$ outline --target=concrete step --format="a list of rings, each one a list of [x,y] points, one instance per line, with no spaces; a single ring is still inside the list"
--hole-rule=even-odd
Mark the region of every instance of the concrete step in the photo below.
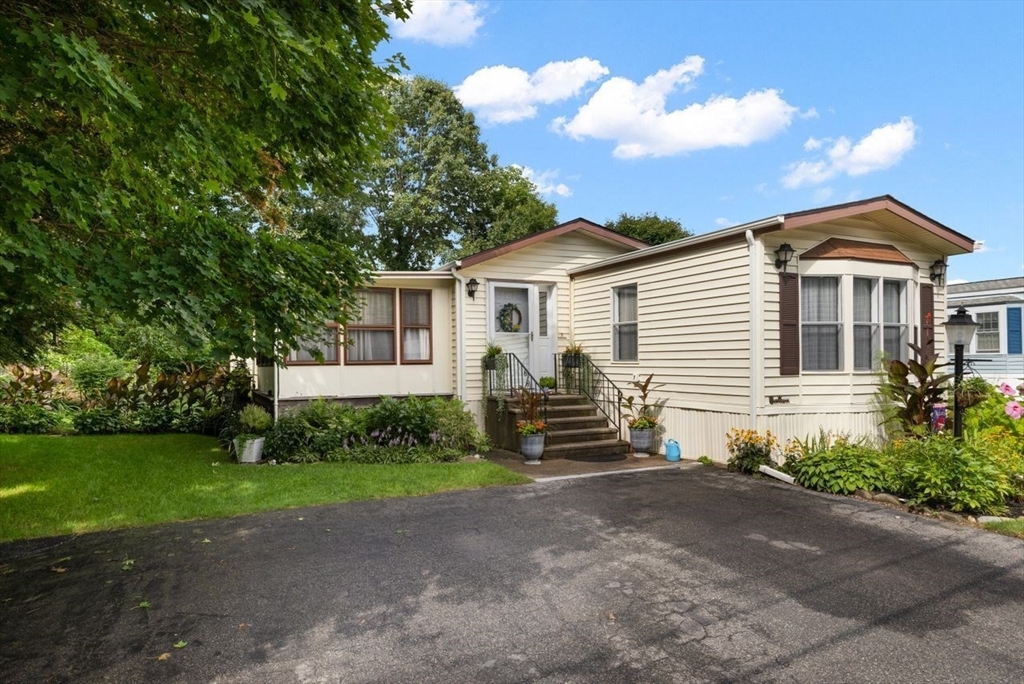
[[[549,421],[557,421],[563,418],[576,417],[586,417],[598,415],[598,409],[593,405],[588,403],[584,404],[549,405],[546,412]],[[507,409],[509,413],[518,417],[522,412],[521,408],[513,404],[509,404]],[[540,409],[538,417],[542,419],[545,413],[543,408]]]
[[[630,446],[628,442],[615,439],[581,442],[574,442],[562,444],[545,445],[543,458],[587,457],[612,455],[628,453]]]
[[[548,394],[548,405],[565,405],[569,404],[582,405],[590,404],[590,401],[585,396],[576,394]],[[518,403],[514,396],[507,397],[508,405],[517,405]]]
[[[551,446],[569,443],[588,443],[598,441],[614,440],[617,436],[615,428],[606,426],[590,427],[565,430],[553,425],[548,428],[546,443]]]
[[[561,416],[555,417],[549,413],[549,419],[548,421],[549,431],[561,431],[577,429],[594,428],[608,428],[608,422],[602,414],[583,416]]]

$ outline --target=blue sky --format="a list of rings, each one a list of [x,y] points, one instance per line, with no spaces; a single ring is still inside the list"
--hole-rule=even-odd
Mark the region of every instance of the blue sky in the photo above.
[[[833,3],[580,1],[414,0],[412,20],[393,27],[389,51],[404,53],[412,73],[437,78],[452,86],[466,106],[476,113],[486,144],[502,163],[524,166],[544,197],[558,206],[560,221],[581,216],[601,223],[622,213],[653,212],[679,220],[696,234],[780,213],[888,194],[982,243],[976,254],[951,259],[950,280],[973,280],[1024,275],[1024,2]]]

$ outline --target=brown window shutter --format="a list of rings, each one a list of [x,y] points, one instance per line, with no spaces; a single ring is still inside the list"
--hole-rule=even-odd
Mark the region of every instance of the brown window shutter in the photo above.
[[[786,376],[799,375],[800,369],[800,326],[799,311],[800,301],[799,282],[797,274],[781,273],[779,277],[779,312],[780,334],[780,375]]]
[[[930,284],[923,284],[920,286],[921,338],[921,342],[920,346],[924,357],[929,357],[935,354],[935,332],[934,309],[934,287]]]

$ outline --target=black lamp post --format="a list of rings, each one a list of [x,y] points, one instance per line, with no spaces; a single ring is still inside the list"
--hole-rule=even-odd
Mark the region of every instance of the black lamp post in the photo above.
[[[954,345],[954,438],[962,438],[962,410],[958,395],[958,389],[963,378],[964,354],[964,347],[970,345],[978,325],[962,304],[957,310],[944,324],[948,341]]]

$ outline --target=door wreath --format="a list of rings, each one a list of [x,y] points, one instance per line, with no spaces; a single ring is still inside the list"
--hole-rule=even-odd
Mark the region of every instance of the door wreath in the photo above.
[[[519,332],[522,324],[522,313],[516,304],[509,302],[502,306],[498,313],[497,320],[499,328],[501,332]]]

